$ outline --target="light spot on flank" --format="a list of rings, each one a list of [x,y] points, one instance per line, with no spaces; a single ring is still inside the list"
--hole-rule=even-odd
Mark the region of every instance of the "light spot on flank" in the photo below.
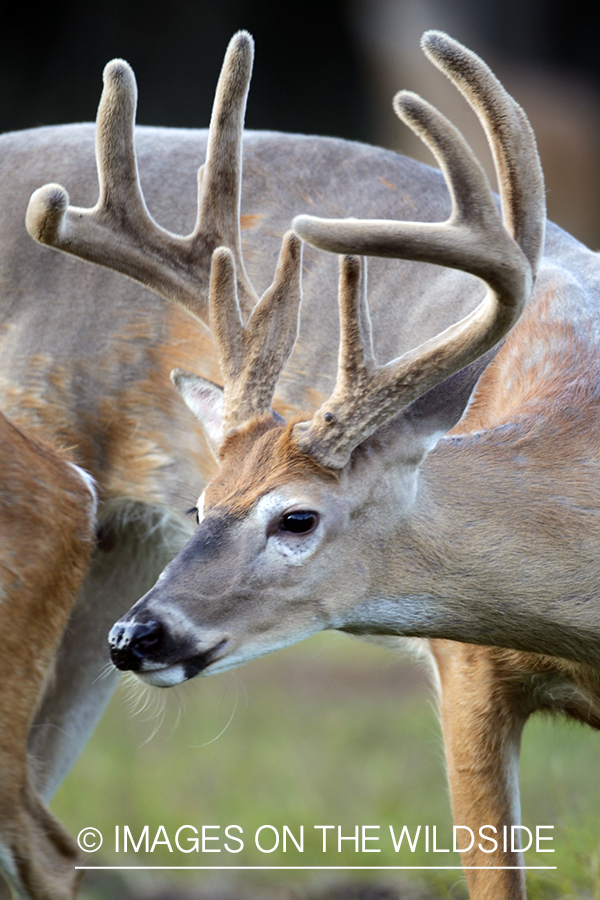
[[[243,230],[249,229],[256,226],[260,223],[260,220],[264,218],[263,214],[245,214],[240,216],[240,228]]]

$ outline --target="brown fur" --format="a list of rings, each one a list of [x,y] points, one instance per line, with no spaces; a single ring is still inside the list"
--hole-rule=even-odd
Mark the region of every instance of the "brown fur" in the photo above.
[[[430,641],[430,646],[439,672],[441,717],[454,820],[477,829],[483,823],[500,825],[515,823],[519,819],[518,792],[512,779],[516,776],[522,732],[528,717],[535,711],[561,712],[581,722],[600,729],[600,676],[597,669],[563,660],[508,650],[442,641]],[[465,872],[471,896],[481,900],[496,900],[500,897],[519,898],[526,896],[524,871],[499,869],[494,872],[472,868]],[[517,858],[509,859],[500,849],[483,857],[475,848],[462,854],[463,865],[468,866],[520,864]]]
[[[264,217],[260,214],[247,214],[240,216],[240,226],[242,230],[250,229],[257,226],[260,222],[260,220]]]
[[[15,866],[21,883],[35,900],[65,900],[72,896],[81,875],[74,870],[79,855],[73,840],[49,812],[32,787],[27,749],[28,734],[43,690],[52,675],[52,667],[61,636],[89,564],[92,547],[91,493],[76,472],[49,447],[22,433],[0,413],[0,633],[3,637],[0,658],[0,773],[0,841]]]
[[[254,419],[227,435],[220,449],[221,462],[217,473],[207,488],[206,501],[213,507],[223,508],[236,517],[240,517],[247,513],[259,498],[281,484],[302,478],[313,477],[337,483],[337,475],[298,449],[291,436],[295,422],[305,421],[306,417],[298,416],[286,425],[279,425],[271,415],[265,414]]]
[[[174,441],[198,462],[196,476],[199,484],[209,479],[214,472],[214,461],[199,422],[182,404],[170,381],[170,372],[177,367],[202,373],[204,377],[218,383],[221,377],[210,334],[207,328],[178,307],[169,305],[166,318],[167,330],[164,341],[157,344],[148,343],[147,377],[121,387],[118,404],[120,414],[114,417],[112,399],[103,403],[101,412],[103,421],[110,424],[106,443],[110,454],[106,471],[100,475],[100,485],[107,500],[127,495],[139,502],[164,503],[165,475],[172,463],[172,445]],[[172,417],[174,408],[181,417],[178,430],[167,438],[159,424],[163,419]]]
[[[568,318],[557,319],[551,314],[562,292],[569,292],[572,288],[563,276],[563,284],[554,276],[553,282],[544,286],[544,293],[538,300],[534,310],[527,311],[516,329],[507,335],[501,354],[491,363],[479,383],[474,400],[465,416],[452,433],[464,434],[518,421],[528,416],[529,426],[537,420],[542,421],[552,412],[553,421],[570,415],[596,417],[598,401],[594,383],[589,380],[589,373],[594,370],[596,362],[596,349],[585,337],[578,333]],[[579,439],[589,440],[587,428],[579,432]],[[551,330],[547,325],[549,318],[553,318]],[[556,368],[560,358],[560,369]]]

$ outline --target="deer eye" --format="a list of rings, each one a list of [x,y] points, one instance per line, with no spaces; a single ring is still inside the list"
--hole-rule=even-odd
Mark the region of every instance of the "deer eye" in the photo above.
[[[195,518],[197,524],[201,523],[200,522],[200,518],[199,509],[196,507],[192,507],[186,511],[186,515],[191,516]]]
[[[306,534],[314,530],[318,523],[318,513],[311,511],[300,511],[290,513],[284,516],[279,525],[279,531],[297,534]]]

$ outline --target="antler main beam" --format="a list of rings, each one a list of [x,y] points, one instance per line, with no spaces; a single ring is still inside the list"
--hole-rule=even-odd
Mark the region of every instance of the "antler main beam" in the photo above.
[[[258,299],[246,275],[242,258],[239,220],[241,185],[243,124],[253,61],[253,40],[247,32],[238,32],[229,44],[218,85],[211,118],[206,163],[199,171],[199,197],[197,222],[193,232],[187,236],[175,235],[159,226],[148,212],[140,186],[134,146],[134,130],[137,90],[133,71],[124,60],[113,60],[104,70],[104,88],[98,112],[96,146],[100,194],[96,206],[90,209],[69,206],[69,195],[61,185],[47,184],[32,195],[25,222],[30,235],[37,241],[119,271],[183,307],[207,323],[210,269],[213,251],[220,246],[227,246],[233,253],[240,306],[245,317],[249,315]]]
[[[364,340],[368,311],[366,297],[360,295],[356,261],[343,261],[340,294],[342,336],[337,381],[332,395],[309,422],[295,426],[296,444],[324,464],[337,469],[346,464],[353,449],[386,421],[432,387],[469,364],[495,345],[518,320],[529,298],[543,246],[545,214],[543,177],[532,130],[523,112],[477,55],[440,32],[428,32],[422,40],[425,53],[458,87],[476,111],[491,144],[499,180],[504,223],[499,214],[484,171],[459,132],[443,115],[415,94],[403,91],[394,98],[395,111],[428,145],[436,157],[448,183],[452,201],[451,218],[440,224],[368,220],[325,220],[307,216],[295,217],[293,226],[301,237],[319,248],[335,252],[403,258],[454,267],[477,276],[487,283],[489,289],[482,303],[470,315],[412,351],[379,368]]]

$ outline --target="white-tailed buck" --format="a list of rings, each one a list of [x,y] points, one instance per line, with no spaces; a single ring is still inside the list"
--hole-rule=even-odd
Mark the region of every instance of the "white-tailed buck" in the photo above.
[[[28,736],[43,689],[54,677],[53,667],[63,631],[90,564],[96,508],[94,486],[87,475],[51,449],[20,431],[0,413],[0,631],[2,646],[0,660],[0,862],[18,896],[52,900],[73,896],[80,875],[74,867],[78,861],[77,845],[44,804],[34,786],[27,751]]]
[[[337,140],[246,132],[241,183],[243,118],[252,62],[252,40],[242,32],[229,45],[208,134],[145,128],[134,130],[135,84],[126,63],[109,64],[96,128],[100,197],[95,207],[90,126],[76,126],[5,136],[0,147],[6,213],[2,226],[4,284],[0,399],[11,416],[34,433],[72,448],[72,459],[95,477],[99,494],[98,548],[60,651],[57,677],[47,690],[30,737],[31,751],[46,762],[36,784],[49,797],[83,746],[113,686],[95,677],[106,658],[102,634],[153,582],[169,556],[191,499],[200,527],[157,583],[110,632],[113,661],[153,684],[166,686],[229,667],[323,629],[420,637],[436,663],[454,814],[459,824],[518,824],[517,776],[520,734],[528,714],[541,707],[557,709],[593,725],[600,724],[598,677],[600,618],[594,606],[597,587],[597,257],[553,225],[546,227],[543,183],[534,140],[525,115],[476,56],[439,32],[426,35],[424,49],[472,103],[488,135],[499,175],[502,218],[479,165],[451,123],[413,94],[398,95],[395,110],[430,145],[447,177],[451,200],[441,173],[383,150]],[[465,852],[467,875],[472,898],[523,898],[523,871],[521,854]],[[36,191],[28,210],[28,230],[38,241],[128,274],[172,304],[101,268],[78,269],[78,263],[26,243],[14,225],[28,191],[46,178],[67,183],[76,206],[56,183]],[[381,257],[366,265],[353,257],[342,259],[339,293],[342,336],[335,302],[339,269],[335,255],[305,246],[288,230],[293,217],[296,234],[324,250]],[[196,161],[205,153],[196,226],[188,211]],[[187,408],[168,383],[171,370]],[[302,316],[297,332],[302,265]]]

